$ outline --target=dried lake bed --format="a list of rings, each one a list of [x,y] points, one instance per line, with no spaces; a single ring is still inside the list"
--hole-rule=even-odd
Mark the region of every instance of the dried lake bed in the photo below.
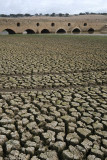
[[[102,36],[54,35],[6,35],[4,36],[0,36],[0,160],[107,160],[107,36]]]

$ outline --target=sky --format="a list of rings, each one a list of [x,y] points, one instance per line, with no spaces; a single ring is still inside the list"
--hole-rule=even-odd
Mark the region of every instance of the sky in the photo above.
[[[21,13],[23,14],[28,13],[33,14],[40,13],[44,14],[49,13],[49,14],[54,13],[62,13],[77,14],[81,12],[106,12],[107,14],[107,0],[4,0],[0,0],[0,14],[16,14]]]

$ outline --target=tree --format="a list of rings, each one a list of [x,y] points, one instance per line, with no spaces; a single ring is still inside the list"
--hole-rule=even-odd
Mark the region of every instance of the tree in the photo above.
[[[40,13],[39,16],[42,16],[42,13]]]
[[[62,17],[64,15],[61,13],[59,13],[59,17]]]
[[[38,13],[36,13],[35,16],[38,16]]]
[[[66,12],[65,17],[68,17],[70,15],[67,13]]]
[[[28,17],[32,16],[28,13],[27,12],[24,16]]]
[[[8,15],[2,14],[0,14],[0,17],[8,17]]]
[[[89,12],[85,12],[86,16],[87,15],[91,14]]]
[[[49,14],[45,14],[45,16],[49,16]]]
[[[85,15],[85,13],[81,13],[78,15]]]
[[[49,16],[55,17],[55,15],[57,14],[53,13]]]

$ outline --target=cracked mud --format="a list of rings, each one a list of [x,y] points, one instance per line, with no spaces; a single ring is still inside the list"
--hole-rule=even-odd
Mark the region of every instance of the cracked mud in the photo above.
[[[107,160],[107,37],[69,36],[51,36],[41,35],[33,36],[29,35],[29,36],[16,35],[14,36],[0,36],[0,160]]]

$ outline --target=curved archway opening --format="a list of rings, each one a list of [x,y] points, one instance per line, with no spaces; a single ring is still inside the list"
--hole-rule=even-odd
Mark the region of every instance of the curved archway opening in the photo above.
[[[48,29],[44,29],[40,32],[43,34],[45,34],[50,33]]]
[[[94,29],[92,28],[91,27],[88,31],[89,34],[93,34],[94,33]]]
[[[66,33],[67,32],[63,29],[60,29],[56,32],[62,34]]]
[[[35,33],[32,29],[28,29],[23,32],[25,34],[35,34]]]
[[[72,33],[77,34],[81,33],[80,32],[80,29],[76,28],[72,31]]]
[[[9,34],[15,34],[15,31],[11,29],[6,29],[2,31],[2,34],[8,35]]]

